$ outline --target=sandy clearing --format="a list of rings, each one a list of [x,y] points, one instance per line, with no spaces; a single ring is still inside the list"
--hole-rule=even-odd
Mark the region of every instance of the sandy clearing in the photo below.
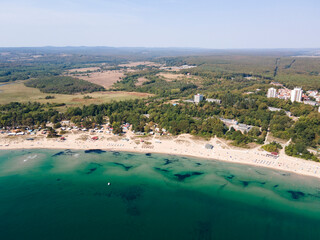
[[[148,79],[144,77],[141,77],[137,79],[139,81],[134,85],[138,86],[141,86],[143,83],[148,81]]]
[[[145,61],[143,62],[132,62],[125,64],[121,64],[118,66],[123,67],[136,67],[140,65],[151,66],[161,66],[160,64],[152,62]]]
[[[118,70],[108,70],[110,71],[92,72],[94,73],[82,74],[76,74],[71,76],[88,81],[92,83],[100,85],[106,88],[106,89],[110,89],[114,83],[121,80],[122,77],[124,77],[124,71]]]
[[[189,76],[182,74],[178,74],[166,72],[160,72],[162,73],[158,73],[157,76],[161,76],[165,78],[165,79],[170,81],[178,79],[177,80],[184,78],[190,78]]]

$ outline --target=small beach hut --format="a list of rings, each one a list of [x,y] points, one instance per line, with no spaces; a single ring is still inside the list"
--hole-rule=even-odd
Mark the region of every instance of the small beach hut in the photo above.
[[[206,144],[205,147],[207,149],[213,149],[213,145],[209,144]]]

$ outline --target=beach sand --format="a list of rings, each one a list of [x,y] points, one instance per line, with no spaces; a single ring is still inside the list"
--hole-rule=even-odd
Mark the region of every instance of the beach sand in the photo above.
[[[99,149],[113,151],[120,151],[144,153],[160,153],[165,154],[190,156],[199,158],[212,159],[243,164],[253,165],[263,167],[271,168],[320,178],[320,163],[287,156],[282,148],[278,158],[270,157],[266,151],[262,150],[259,146],[252,149],[240,149],[227,145],[224,140],[213,138],[209,141],[199,139],[187,134],[180,135],[176,137],[158,137],[160,136],[138,137],[131,132],[127,132],[125,136],[120,137],[104,133],[92,133],[76,131],[72,131],[65,135],[66,141],[59,138],[50,139],[40,135],[34,136],[14,136],[0,135],[0,150],[29,149]],[[208,143],[213,145],[213,149],[206,149],[205,146]],[[92,136],[97,136],[99,140],[92,140]],[[31,137],[35,139],[32,141],[26,139]]]

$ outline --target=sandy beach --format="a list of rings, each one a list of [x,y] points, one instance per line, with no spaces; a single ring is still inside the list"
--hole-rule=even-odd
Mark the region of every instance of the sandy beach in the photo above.
[[[155,136],[143,137],[138,137],[129,131],[125,136],[115,136],[111,134],[80,132],[71,132],[65,135],[65,141],[58,138],[50,139],[40,135],[10,136],[4,135],[0,136],[0,150],[29,149],[99,149],[113,151],[122,151],[144,153],[158,153],[174,155],[181,155],[208,159],[212,159],[243,164],[253,165],[263,167],[271,168],[320,178],[320,163],[287,156],[282,148],[278,158],[273,157],[267,152],[258,147],[251,149],[240,149],[227,145],[224,141],[217,138],[213,138],[209,141],[199,139],[187,134],[180,135],[176,137],[163,137]],[[205,148],[205,144],[210,144],[214,147],[210,149]],[[94,136],[98,137],[98,140],[92,140]],[[26,139],[31,137],[35,140],[28,140]]]

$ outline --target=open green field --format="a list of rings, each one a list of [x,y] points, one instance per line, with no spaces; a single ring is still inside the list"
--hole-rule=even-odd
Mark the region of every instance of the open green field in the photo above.
[[[42,93],[39,89],[26,87],[23,82],[16,82],[9,84],[0,86],[0,104],[6,104],[12,102],[29,102],[52,103],[64,103],[68,106],[80,106],[85,105],[107,103],[107,102],[116,101],[127,100],[139,98],[144,98],[152,95],[144,93],[126,92],[113,92],[111,91],[97,92],[85,94],[76,94],[72,95],[62,94],[54,94]],[[54,96],[54,99],[45,99],[45,96]],[[89,96],[93,99],[84,99],[84,96]]]

